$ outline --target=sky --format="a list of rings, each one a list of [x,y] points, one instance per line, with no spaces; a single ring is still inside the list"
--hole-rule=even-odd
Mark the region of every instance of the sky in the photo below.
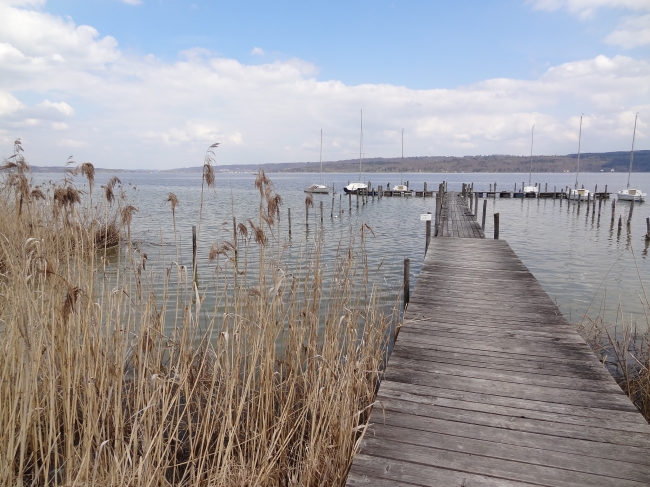
[[[69,157],[104,168],[165,169],[201,165],[207,148],[217,141],[216,165],[318,161],[322,129],[324,161],[359,158],[361,110],[363,114],[363,157],[393,157],[401,155],[401,132],[404,128],[404,156],[509,154],[530,155],[531,130],[534,124],[533,155],[577,153],[580,119],[583,115],[581,148],[583,152],[630,151],[635,114],[639,113],[635,149],[650,149],[650,0],[393,0],[266,1],[98,0],[0,0],[0,156],[11,156],[15,139],[20,137],[28,162],[41,166],[63,165]]]

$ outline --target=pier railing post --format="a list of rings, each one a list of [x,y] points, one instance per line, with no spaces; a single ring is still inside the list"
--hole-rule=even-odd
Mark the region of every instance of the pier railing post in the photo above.
[[[482,222],[481,227],[483,232],[484,231],[485,231],[486,218],[487,206],[487,197],[483,202]]]
[[[410,259],[406,258],[404,261],[404,310],[406,310],[410,297]]]
[[[495,213],[494,216],[494,239],[499,239],[499,213]]]

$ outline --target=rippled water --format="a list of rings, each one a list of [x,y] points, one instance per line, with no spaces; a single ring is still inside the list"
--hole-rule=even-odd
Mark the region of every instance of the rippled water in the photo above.
[[[650,216],[648,203],[636,204],[630,232],[625,227],[618,236],[616,225],[611,229],[611,200],[604,200],[600,217],[586,213],[584,203],[578,213],[576,205],[549,199],[513,199],[489,198],[486,235],[492,236],[492,213],[500,212],[500,233],[536,277],[567,318],[576,322],[587,311],[593,316],[602,313],[608,321],[616,321],[620,308],[627,314],[633,313],[644,323],[644,286],[650,290],[649,265],[645,240],[645,218]],[[365,206],[352,197],[352,212],[346,195],[334,194],[334,212],[331,218],[332,195],[314,195],[314,207],[310,208],[309,227],[305,223],[305,194],[302,189],[315,181],[312,174],[269,174],[282,199],[280,237],[288,242],[287,211],[292,208],[292,249],[305,249],[320,231],[324,234],[324,265],[330,265],[339,243],[347,244],[351,235],[359,235],[363,223],[367,224],[374,234],[366,240],[370,269],[379,269],[392,295],[400,292],[404,258],[411,258],[412,283],[416,281],[424,255],[425,225],[419,214],[435,211],[435,198],[395,198],[370,199]],[[200,174],[127,173],[118,175],[126,187],[129,201],[140,210],[134,216],[132,228],[144,237],[144,251],[151,256],[161,255],[163,248],[168,260],[175,256],[171,210],[165,200],[170,192],[176,193],[180,203],[176,211],[177,229],[180,237],[183,263],[191,264],[191,227],[198,224],[198,212],[201,190]],[[258,217],[259,193],[254,187],[254,175],[218,173],[216,189],[205,189],[204,215],[199,245],[199,267],[208,266],[207,253],[211,243],[232,239],[232,215],[240,222]],[[475,190],[487,190],[496,181],[498,189],[510,190],[527,180],[527,174],[428,174],[403,174],[412,189],[421,190],[425,181],[431,191],[442,181],[447,181],[449,190],[460,190],[462,183],[474,183]],[[580,176],[580,184],[593,191],[596,184],[601,192],[607,184],[610,192],[625,188],[627,173],[588,173]],[[549,191],[574,185],[575,174],[545,174],[533,174],[532,181],[548,185]],[[325,174],[324,182],[339,191],[350,180],[356,180],[354,174]],[[363,174],[374,186],[400,183],[400,174]],[[633,174],[633,186],[650,192],[650,173]],[[620,214],[626,219],[630,203],[616,201],[616,222]],[[38,174],[38,180],[60,179],[60,175]],[[96,184],[104,184],[108,175],[98,175]],[[319,204],[323,201],[324,216],[321,228]]]

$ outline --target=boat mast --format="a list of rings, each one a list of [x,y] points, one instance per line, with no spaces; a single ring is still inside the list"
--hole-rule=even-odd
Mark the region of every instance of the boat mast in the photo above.
[[[581,128],[583,115],[582,113],[580,119],[579,140],[579,144],[578,157],[577,168],[575,186],[576,191],[578,188],[578,181],[579,169],[580,159],[581,139]]]
[[[534,133],[534,129],[535,125],[532,126],[531,137],[531,144],[530,163],[529,182],[529,186],[531,186],[532,168],[532,157],[533,147]]]
[[[361,182],[361,168],[363,149],[363,124],[362,119],[363,121],[362,113],[362,109],[361,111],[361,122],[360,143],[360,148],[359,169],[359,182]]]
[[[322,130],[321,128],[320,141],[320,182],[322,186]]]
[[[404,128],[402,130],[402,143],[401,166],[401,176],[400,183],[402,186],[403,182],[403,144],[404,146],[403,142]]]
[[[638,112],[635,116],[635,121],[633,134],[632,149],[631,148],[630,166],[628,176],[627,189],[629,189],[630,183],[630,178],[632,169],[633,157],[634,150],[635,134],[637,122],[638,114]]]

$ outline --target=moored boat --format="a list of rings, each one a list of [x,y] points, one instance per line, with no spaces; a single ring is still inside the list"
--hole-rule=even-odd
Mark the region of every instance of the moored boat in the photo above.
[[[630,158],[630,164],[628,176],[627,189],[618,191],[617,195],[619,200],[628,201],[635,201],[644,202],[647,194],[638,189],[630,189],[630,180],[632,169],[634,150],[635,133],[636,129],[638,114],[638,112],[635,117],[635,122],[634,126],[632,146]]]

